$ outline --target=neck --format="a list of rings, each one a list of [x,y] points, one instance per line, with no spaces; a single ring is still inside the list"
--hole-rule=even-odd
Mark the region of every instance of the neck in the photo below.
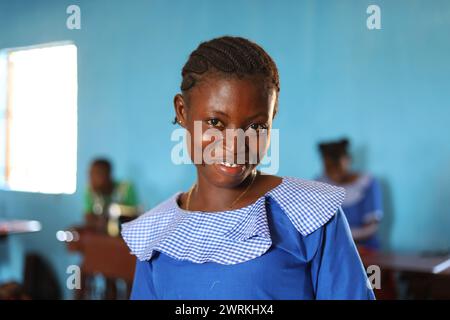
[[[102,195],[107,196],[111,195],[114,189],[114,183],[111,179],[100,192]]]
[[[353,174],[350,172],[341,172],[338,174],[334,174],[336,175],[329,176],[331,180],[338,184],[343,184],[348,182],[352,180]]]
[[[196,185],[193,190],[191,203],[196,204],[201,204],[201,211],[220,211],[229,209],[232,204],[247,188],[256,178],[251,174],[240,184],[236,187],[228,188],[217,186],[211,183],[206,179],[202,175],[198,174]],[[194,206],[198,208],[198,205]]]

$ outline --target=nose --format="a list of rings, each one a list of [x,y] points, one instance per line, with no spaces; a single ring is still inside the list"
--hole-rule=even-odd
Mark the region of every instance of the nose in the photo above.
[[[224,155],[226,159],[235,163],[241,164],[246,161],[246,155],[248,150],[247,139],[244,130],[240,129],[227,129],[225,135],[224,139],[223,148]]]

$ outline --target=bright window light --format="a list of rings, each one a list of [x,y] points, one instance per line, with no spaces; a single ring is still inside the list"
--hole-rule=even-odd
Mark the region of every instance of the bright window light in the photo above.
[[[5,92],[0,99],[0,128],[0,160],[0,183],[3,187],[11,190],[47,193],[74,193],[76,189],[77,125],[77,50],[75,45],[71,44],[35,47],[27,49],[9,50],[4,55],[4,63],[0,70],[4,75],[3,86],[0,78],[0,90]]]

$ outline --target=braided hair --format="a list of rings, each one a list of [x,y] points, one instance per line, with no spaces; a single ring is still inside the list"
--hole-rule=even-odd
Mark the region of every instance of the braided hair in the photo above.
[[[278,93],[280,90],[278,70],[275,63],[265,50],[257,44],[247,39],[240,37],[224,36],[201,43],[190,55],[188,60],[182,70],[182,77],[181,90],[183,94],[187,94],[192,88],[207,77],[213,75],[241,78],[251,76],[261,77],[265,85],[269,89],[276,89],[277,96],[274,113],[278,108]],[[175,124],[177,119],[175,117]]]
[[[318,148],[322,158],[328,158],[334,162],[335,163],[337,163],[342,157],[346,157],[350,156],[349,153],[348,149],[350,144],[350,142],[347,138],[343,138],[343,139],[337,141],[325,142],[319,143]]]

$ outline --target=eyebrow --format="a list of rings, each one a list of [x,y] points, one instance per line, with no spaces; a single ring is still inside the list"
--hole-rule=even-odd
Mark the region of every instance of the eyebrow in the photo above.
[[[261,113],[258,113],[248,118],[250,120],[257,118],[261,116],[266,116],[268,115],[264,112],[259,112]]]
[[[218,114],[222,115],[227,118],[229,117],[228,114],[225,113],[219,110],[213,110],[209,112],[213,114]]]
[[[252,120],[256,118],[261,117],[261,116],[265,117],[268,115],[264,112],[260,112],[247,118],[247,120]],[[227,118],[229,118],[228,114],[219,110],[213,110],[209,112],[212,114],[219,114]]]

